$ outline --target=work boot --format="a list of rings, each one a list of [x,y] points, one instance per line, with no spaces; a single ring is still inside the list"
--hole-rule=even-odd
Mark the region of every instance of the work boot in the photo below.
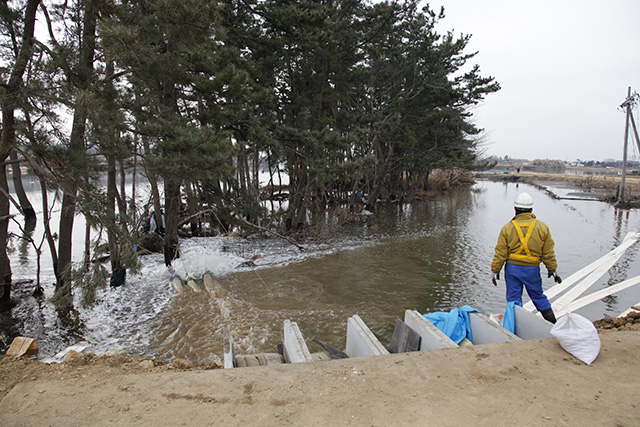
[[[542,311],[541,312],[542,315],[544,319],[554,324],[556,323],[556,318],[554,313],[552,309],[550,307],[550,309]]]

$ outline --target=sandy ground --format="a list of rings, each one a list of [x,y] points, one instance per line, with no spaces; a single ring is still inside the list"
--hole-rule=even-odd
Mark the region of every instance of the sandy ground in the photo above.
[[[401,354],[300,364],[230,369],[178,371],[143,360],[102,357],[51,366],[38,362],[2,357],[0,373],[4,397],[0,403],[0,426],[166,425],[211,426],[215,425],[246,426],[290,425],[319,426],[333,425],[376,426],[426,425],[453,426],[468,424],[483,426],[504,426],[517,424],[529,426],[637,426],[640,422],[640,386],[637,375],[640,369],[640,330],[600,331],[601,352],[590,367],[566,353],[554,338]],[[16,372],[24,374],[8,391],[5,380],[13,380]]]

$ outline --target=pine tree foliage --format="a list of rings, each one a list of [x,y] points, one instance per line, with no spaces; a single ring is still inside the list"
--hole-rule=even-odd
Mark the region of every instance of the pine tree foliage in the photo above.
[[[164,236],[166,264],[178,256],[178,229],[189,222],[194,233],[204,222],[224,232],[250,224],[269,224],[293,231],[306,227],[309,215],[338,205],[360,211],[363,198],[371,210],[379,199],[410,199],[413,193],[428,189],[427,178],[435,169],[477,169],[481,130],[474,126],[470,109],[500,87],[493,77],[483,77],[478,66],[469,65],[475,54],[466,52],[470,36],[436,32],[436,25],[445,18],[443,10],[435,11],[415,0],[379,2],[356,0],[80,0],[65,2],[45,2],[38,19],[48,26],[47,36],[40,35],[28,60],[23,84],[15,106],[21,127],[15,144],[49,188],[57,188],[73,198],[70,208],[83,214],[96,230],[106,230],[112,272],[121,267],[136,268],[137,262],[132,249],[142,228],[136,221],[144,209],[116,183],[132,165],[140,165],[151,186],[152,196],[145,215],[163,208],[167,220]],[[23,2],[17,8],[1,4],[0,52],[6,65],[0,72],[6,82],[17,59]],[[76,270],[87,302],[91,301],[98,283],[105,283],[108,271],[98,264],[89,269],[86,265]],[[267,209],[263,198],[288,197],[286,207]],[[291,184],[285,189],[273,185],[278,174],[286,174]],[[259,182],[260,170],[266,166],[271,178],[268,187]],[[99,181],[106,174],[106,189]]]

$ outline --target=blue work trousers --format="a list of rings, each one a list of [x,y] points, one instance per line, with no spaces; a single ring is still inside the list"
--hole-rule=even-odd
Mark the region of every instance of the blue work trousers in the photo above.
[[[506,262],[504,270],[506,289],[506,297],[507,303],[512,302],[518,302],[522,305],[522,299],[523,285],[526,289],[528,294],[538,311],[542,312],[551,308],[551,304],[543,292],[539,266],[525,266],[507,263]]]

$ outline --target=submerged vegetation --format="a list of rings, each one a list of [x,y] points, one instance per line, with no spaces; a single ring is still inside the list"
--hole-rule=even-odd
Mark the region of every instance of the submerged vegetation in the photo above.
[[[106,0],[47,1],[25,0],[0,4],[0,54],[2,58],[2,136],[0,150],[5,167],[0,183],[0,274],[5,302],[10,299],[11,271],[7,249],[11,202],[31,221],[35,211],[21,188],[21,165],[36,175],[42,187],[44,234],[57,279],[56,299],[63,308],[70,309],[72,289],[82,289],[88,303],[98,284],[120,285],[137,264],[133,245],[141,246],[140,232],[153,216],[167,266],[178,256],[178,232],[187,225],[195,235],[206,223],[221,233],[244,227],[275,230],[290,235],[306,228],[310,215],[330,209],[348,214],[365,210],[375,212],[377,201],[422,198],[468,178],[468,171],[488,167],[478,162],[479,129],[473,125],[469,109],[500,88],[492,77],[482,77],[478,65],[467,64],[474,54],[464,53],[470,36],[438,33],[434,26],[444,18],[444,10],[420,9],[418,0],[371,3],[367,1],[197,0],[110,1]],[[76,213],[86,216],[88,226],[85,261],[72,272],[71,239]],[[151,189],[148,200],[139,205],[135,184],[128,195],[125,190],[126,174],[143,175]],[[6,169],[11,166],[18,201],[9,196]],[[61,212],[60,224],[50,224],[50,212],[59,201]],[[111,270],[92,261],[107,253]],[[259,182],[261,169],[269,178],[266,186]],[[106,188],[98,183],[101,176],[107,176]],[[55,201],[47,198],[51,191],[58,192]]]

